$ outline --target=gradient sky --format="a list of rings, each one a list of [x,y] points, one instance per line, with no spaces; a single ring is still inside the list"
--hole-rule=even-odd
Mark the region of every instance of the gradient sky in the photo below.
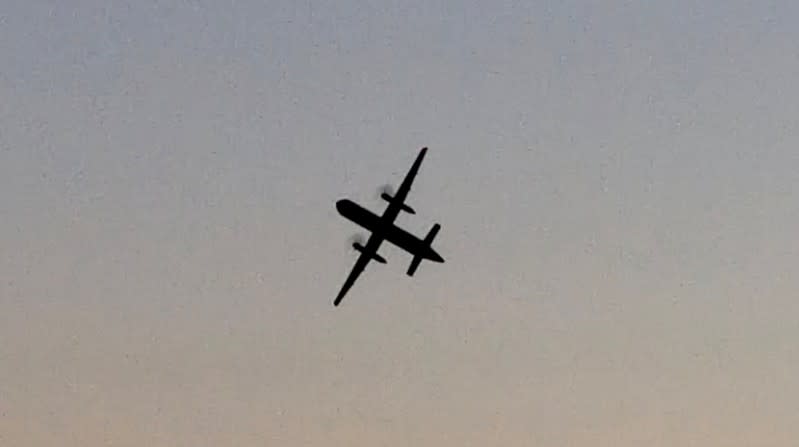
[[[0,446],[613,446],[794,446],[799,436],[799,207],[795,190],[799,184],[799,4],[794,1],[547,1],[521,2],[389,1],[54,1],[6,0],[0,17]],[[408,201],[418,215],[402,215],[397,223],[420,235],[440,221],[436,245],[446,264],[423,263],[413,279],[405,275],[411,256],[389,245],[381,249],[389,264],[371,264],[338,309],[331,303],[357,257],[346,242],[359,229],[337,215],[333,202],[346,196],[380,212],[376,189],[387,181],[398,185],[422,145],[430,148]]]

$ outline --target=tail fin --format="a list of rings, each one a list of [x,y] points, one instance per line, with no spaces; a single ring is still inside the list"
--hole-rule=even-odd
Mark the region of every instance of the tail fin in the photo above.
[[[443,262],[439,255],[432,250],[431,245],[436,235],[440,229],[440,225],[436,222],[428,233],[424,240],[425,245],[428,250],[425,251],[414,256],[407,272],[407,276],[413,276],[418,267],[423,259],[427,258],[439,262]],[[435,257],[431,257],[432,254]]]

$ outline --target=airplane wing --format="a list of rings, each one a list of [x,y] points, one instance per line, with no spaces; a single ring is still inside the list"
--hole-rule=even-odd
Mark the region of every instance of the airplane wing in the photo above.
[[[359,276],[363,271],[370,260],[374,259],[377,253],[377,249],[382,240],[373,233],[372,233],[366,245],[361,252],[354,266],[346,280],[334,302],[334,306],[338,306],[340,302]]]
[[[424,157],[427,151],[427,147],[421,148],[421,150],[415,161],[403,181],[388,207],[393,211],[388,215],[397,215],[403,204],[407,196]]]

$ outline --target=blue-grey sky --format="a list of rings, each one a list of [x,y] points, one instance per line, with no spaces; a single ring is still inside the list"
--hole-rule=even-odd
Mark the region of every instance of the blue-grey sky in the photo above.
[[[799,280],[799,208],[794,190],[799,181],[799,31],[799,6],[790,1],[632,2],[608,1],[461,2],[294,1],[11,1],[0,12],[0,444],[86,446],[348,445],[425,446],[792,446],[799,435]],[[381,212],[375,190],[387,181],[397,186],[422,145],[430,148],[408,201],[418,214],[401,216],[397,223],[420,235],[440,221],[436,246],[446,264],[423,263],[414,279],[404,275],[411,257],[391,245],[381,249],[389,264],[370,265],[338,309],[331,303],[357,256],[346,244],[358,228],[336,215],[334,201],[346,197]]]

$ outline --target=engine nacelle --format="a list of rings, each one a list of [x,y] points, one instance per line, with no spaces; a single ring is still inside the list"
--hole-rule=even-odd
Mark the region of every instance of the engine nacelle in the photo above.
[[[385,259],[376,253],[375,253],[371,255],[371,258],[383,264],[386,264],[387,262]],[[356,242],[352,244],[353,248],[358,251],[362,253],[364,252],[364,246]]]
[[[400,209],[410,214],[415,214],[415,212],[412,208],[407,205],[403,203],[404,204],[400,204]],[[390,195],[386,193],[382,193],[381,198],[390,203],[394,203],[394,198]]]

